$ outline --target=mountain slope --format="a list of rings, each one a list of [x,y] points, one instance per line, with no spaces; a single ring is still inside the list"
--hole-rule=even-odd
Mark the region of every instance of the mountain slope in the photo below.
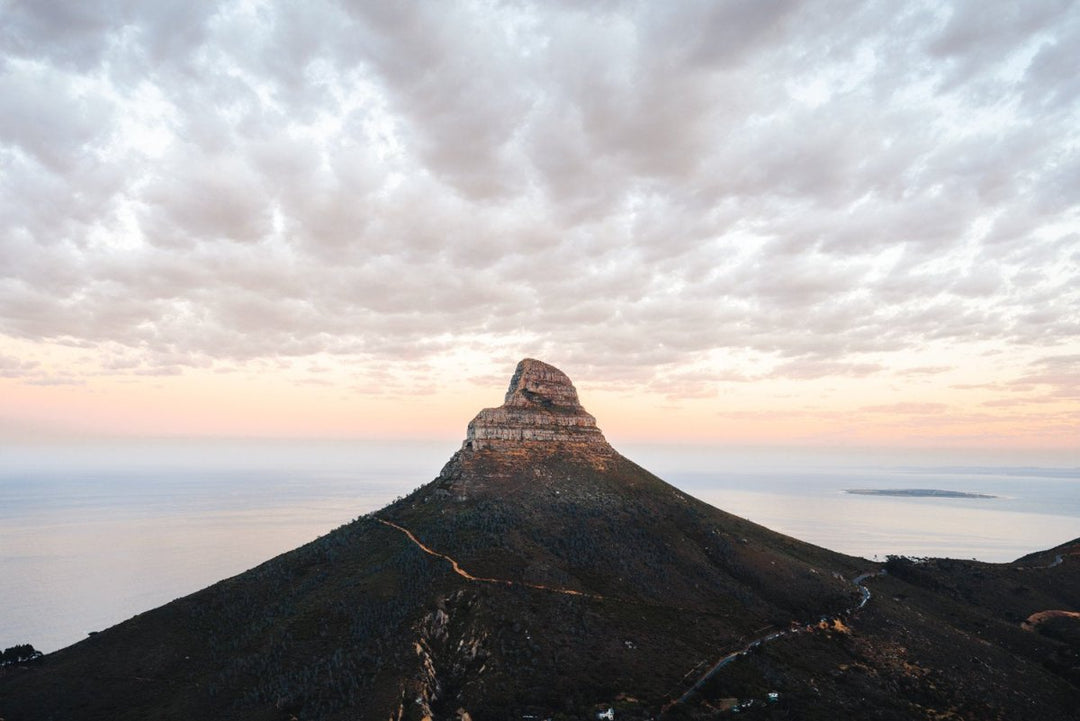
[[[975,719],[1037,708],[1044,718],[1062,718],[1076,691],[1065,616],[1045,620],[1036,631],[1019,628],[1029,611],[1076,603],[1077,574],[1072,559],[1010,567],[891,562],[889,575],[851,582],[874,565],[785,537],[691,498],[616,453],[581,406],[569,378],[550,365],[528,359],[519,363],[502,406],[482,411],[468,426],[466,441],[435,480],[397,502],[259,567],[139,616],[30,665],[0,671],[0,716],[4,719],[422,719],[595,718],[598,711],[615,707],[620,718],[705,716],[778,688],[780,698],[743,709],[776,718],[837,718],[838,709],[878,718],[933,718],[930,711]],[[1010,670],[1003,660],[1021,653],[1028,690],[1015,698],[990,686]],[[1003,606],[998,591],[1020,574],[1029,590]]]

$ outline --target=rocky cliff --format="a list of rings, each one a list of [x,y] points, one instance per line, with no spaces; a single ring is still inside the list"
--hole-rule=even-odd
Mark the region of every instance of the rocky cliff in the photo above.
[[[535,359],[523,359],[518,365],[513,375],[502,407],[483,409],[469,424],[463,448],[477,450],[502,445],[514,445],[523,442],[554,442],[584,444],[598,448],[610,448],[596,424],[595,418],[584,410],[579,401],[577,392],[570,380],[561,370]]]

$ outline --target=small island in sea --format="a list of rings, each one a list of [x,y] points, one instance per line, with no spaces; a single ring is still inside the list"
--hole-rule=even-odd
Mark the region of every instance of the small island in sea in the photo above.
[[[861,495],[913,497],[930,497],[951,498],[988,499],[997,498],[997,496],[986,494],[936,489],[845,489],[845,493]]]

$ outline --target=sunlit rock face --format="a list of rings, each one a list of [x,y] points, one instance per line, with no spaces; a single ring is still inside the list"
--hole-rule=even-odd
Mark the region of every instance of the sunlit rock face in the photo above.
[[[595,418],[582,408],[575,388],[565,373],[550,365],[534,359],[524,359],[518,364],[501,407],[482,410],[469,424],[464,449],[482,449],[498,445],[534,442],[561,442],[580,443],[606,447],[607,443],[596,423]]]

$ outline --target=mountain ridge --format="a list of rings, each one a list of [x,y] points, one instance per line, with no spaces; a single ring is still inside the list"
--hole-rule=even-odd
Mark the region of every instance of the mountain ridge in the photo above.
[[[892,558],[884,566],[801,542],[705,504],[623,457],[607,442],[564,372],[533,358],[519,362],[501,406],[481,410],[469,425],[465,440],[434,479],[396,502],[246,572],[136,617],[25,667],[0,671],[0,719],[30,719],[416,719],[594,718],[609,708],[621,718],[711,718],[737,707],[770,718],[1017,718],[1035,708],[1046,719],[1069,719],[1080,694],[1080,664],[1069,615],[1036,613],[1074,609],[1080,601],[1080,541],[1014,564]],[[1003,687],[1003,674],[1023,682]]]

